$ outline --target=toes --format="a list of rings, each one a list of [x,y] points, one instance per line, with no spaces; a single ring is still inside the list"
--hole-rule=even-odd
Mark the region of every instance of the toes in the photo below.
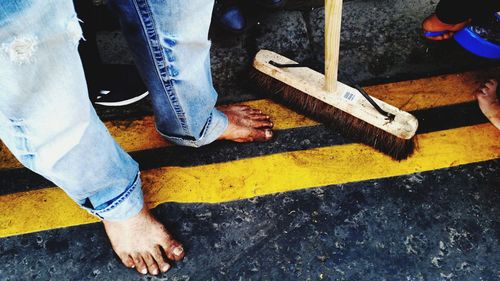
[[[251,119],[256,120],[270,120],[270,116],[269,115],[261,114],[254,114],[250,116]]]
[[[173,254],[175,258],[173,259],[177,261],[183,259],[184,255],[184,251],[183,247],[179,245],[179,246],[173,248],[172,253]]]
[[[448,39],[452,37],[454,33],[450,32],[445,34],[444,33],[443,38],[444,40]]]
[[[156,262],[160,271],[165,272],[166,272],[170,269],[170,265],[166,262],[164,257],[163,256],[162,252],[159,247],[156,247],[153,253],[152,254],[153,258]]]
[[[150,254],[144,254],[143,256],[143,260],[145,261],[148,271],[151,275],[156,275],[159,273],[159,269],[157,264],[155,260]]]
[[[485,84],[485,86],[491,90],[495,90],[497,86],[497,84],[498,84],[496,80],[492,79],[488,80]]]
[[[175,261],[179,261],[183,259],[185,255],[185,251],[180,243],[174,240],[167,240],[163,243],[162,247],[164,251],[169,259]]]
[[[265,114],[260,110],[246,106],[232,106],[224,108],[219,107],[228,117],[230,125],[219,139],[224,140],[230,140],[238,142],[267,141],[272,138],[273,134],[271,129],[274,125],[269,116]],[[182,259],[184,254],[181,250],[178,255],[173,253],[174,246],[163,246],[169,259],[177,260]]]
[[[132,257],[135,265],[136,270],[140,273],[143,274],[147,274],[148,270],[146,265],[144,261],[143,260],[142,256],[138,254],[137,254]]]
[[[488,94],[488,89],[486,87],[482,86],[483,87],[480,87],[472,93],[477,97],[479,98],[482,97],[487,96]]]
[[[490,79],[484,83],[475,93],[475,95],[479,98],[494,97],[496,94],[498,83],[495,79]]]
[[[267,141],[271,139],[272,139],[273,133],[271,129],[266,129],[264,130],[253,130],[252,134],[251,138],[252,136],[253,141]]]
[[[129,255],[123,254],[121,255],[119,255],[121,261],[126,267],[130,268],[134,268],[135,266],[134,260]]]
[[[252,123],[252,127],[255,128],[271,128],[273,127],[273,123],[271,121],[267,120],[261,120],[263,121],[258,120],[254,120]]]
[[[258,115],[263,114],[261,110],[257,109],[253,109],[253,108],[249,110],[251,114],[253,114]]]
[[[273,135],[273,131],[269,129],[267,129],[264,131],[265,139],[266,141],[272,139]]]

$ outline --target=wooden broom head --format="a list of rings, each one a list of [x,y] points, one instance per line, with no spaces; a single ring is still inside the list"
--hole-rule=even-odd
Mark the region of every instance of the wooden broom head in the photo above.
[[[390,120],[378,112],[361,94],[358,90],[342,83],[338,83],[337,92],[329,92],[324,89],[325,76],[307,67],[293,68],[281,68],[270,65],[270,61],[282,64],[292,64],[296,62],[273,52],[261,49],[254,60],[253,65],[258,72],[254,76],[261,87],[270,92],[282,102],[287,104],[298,111],[314,118],[332,127],[338,128],[347,136],[371,146],[389,155],[398,160],[406,158],[415,150],[415,136],[418,126],[418,121],[414,116],[382,101],[372,97],[375,102],[384,110],[394,115],[394,119]]]

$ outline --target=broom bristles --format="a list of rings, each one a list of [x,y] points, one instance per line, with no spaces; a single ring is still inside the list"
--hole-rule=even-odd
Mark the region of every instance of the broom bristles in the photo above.
[[[297,111],[322,123],[329,127],[339,130],[345,136],[355,141],[364,143],[390,156],[396,160],[402,160],[407,158],[414,152],[416,145],[415,137],[408,139],[402,139],[349,114],[288,85],[253,68],[251,74],[253,80],[255,80],[259,87],[270,93],[273,98]]]

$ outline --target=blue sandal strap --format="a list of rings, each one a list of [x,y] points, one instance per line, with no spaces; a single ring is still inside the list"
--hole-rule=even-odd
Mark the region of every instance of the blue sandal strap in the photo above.
[[[434,37],[443,35],[449,32],[450,31],[444,30],[446,31],[434,31],[436,32],[430,31],[425,31],[424,34],[423,32],[424,36],[429,37]]]

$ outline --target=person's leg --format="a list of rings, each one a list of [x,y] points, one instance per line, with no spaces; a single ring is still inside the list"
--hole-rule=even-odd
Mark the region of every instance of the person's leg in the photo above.
[[[443,22],[436,14],[432,14],[423,21],[422,26],[422,30],[424,31],[424,35],[427,39],[437,41],[445,40],[449,39],[453,36],[455,32],[459,31],[465,27],[469,21],[469,19],[462,22],[456,23],[451,24]]]
[[[100,58],[96,36],[98,25],[99,17],[105,16],[99,12],[98,8],[90,1],[73,0],[76,11],[81,21],[81,26],[83,30],[83,35],[85,39],[80,42],[79,47],[79,53],[82,61],[87,83],[90,100],[95,104],[103,106],[124,106],[132,104],[145,98],[148,94],[135,66],[131,65],[104,64]]]
[[[435,13],[425,19],[422,24],[424,35],[427,39],[439,41],[448,39],[452,37],[454,33],[462,29],[472,20],[481,22],[485,18],[500,10],[500,2],[496,0],[485,0],[481,1],[465,0],[441,0],[437,5]]]
[[[477,96],[479,106],[484,115],[488,118],[493,125],[500,130],[500,104],[498,94],[498,81],[494,79],[490,79],[475,92],[476,98]]]
[[[214,108],[218,94],[213,87],[210,69],[210,43],[207,39],[213,5],[213,1],[197,0],[188,1],[180,0],[163,1],[159,0],[110,0],[109,4],[119,15],[125,36],[127,39],[142,77],[146,84],[151,95],[158,131],[169,140],[180,145],[199,147],[210,143],[217,139],[223,139],[239,141],[265,141],[271,139],[272,133],[270,128],[272,124],[268,116],[259,111],[246,107],[231,106],[218,109]]]
[[[81,38],[81,30],[71,1],[63,0],[15,0],[5,2],[0,8],[0,139],[25,166],[52,181],[61,188],[81,206],[105,221],[107,231],[111,228],[120,229],[121,239],[108,232],[112,244],[125,262],[132,258],[141,258],[147,260],[162,246],[171,258],[178,260],[184,254],[173,255],[174,247],[181,247],[144,209],[139,172],[137,163],[116,144],[90,104],[83,72],[77,49],[78,43]],[[138,234],[143,228],[151,231]],[[145,269],[136,263],[138,269]]]
[[[422,29],[426,38],[430,40],[438,41],[450,39],[454,34],[456,32],[464,28],[470,20],[472,14],[471,9],[467,7],[471,5],[469,0],[441,0],[436,7],[436,12],[425,19],[422,23]]]

